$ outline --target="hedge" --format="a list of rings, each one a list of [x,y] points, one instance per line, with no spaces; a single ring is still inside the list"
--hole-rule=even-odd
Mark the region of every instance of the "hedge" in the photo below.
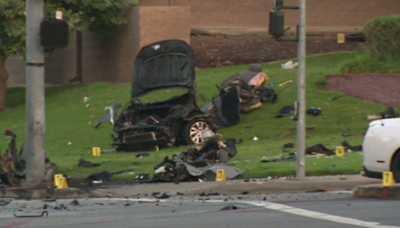
[[[372,58],[376,58],[380,60],[393,59],[400,59],[400,15],[392,15],[388,16],[383,16],[374,18],[364,25],[363,33],[366,35],[367,40],[367,44]]]

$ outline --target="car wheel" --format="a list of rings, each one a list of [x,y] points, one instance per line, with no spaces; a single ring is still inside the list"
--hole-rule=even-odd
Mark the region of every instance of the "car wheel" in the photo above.
[[[400,152],[397,152],[393,158],[391,164],[391,171],[393,172],[393,176],[396,183],[400,183]]]
[[[202,136],[202,131],[205,130],[210,129],[210,124],[202,120],[196,119],[195,119],[186,123],[183,127],[181,133],[181,139],[183,143],[188,144],[196,144],[204,142],[205,140]]]

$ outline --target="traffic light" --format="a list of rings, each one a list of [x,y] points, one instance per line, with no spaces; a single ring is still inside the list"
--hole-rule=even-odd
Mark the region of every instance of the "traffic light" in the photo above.
[[[63,20],[60,20],[52,18],[47,18],[41,23],[40,30],[40,45],[46,49],[59,48],[63,48],[67,46],[68,46],[69,32],[69,27],[67,22]]]
[[[269,20],[269,34],[276,38],[283,36],[284,32],[284,12],[280,11],[272,10],[270,11]]]
[[[284,34],[287,29],[284,29],[284,19],[285,15],[283,11],[280,10],[286,9],[297,10],[300,8],[297,6],[284,6],[284,4],[283,0],[275,0],[274,2],[274,6],[273,10],[270,11],[269,18],[269,34],[275,39],[279,41],[297,41],[297,37],[295,38],[284,38],[286,37],[281,38]]]

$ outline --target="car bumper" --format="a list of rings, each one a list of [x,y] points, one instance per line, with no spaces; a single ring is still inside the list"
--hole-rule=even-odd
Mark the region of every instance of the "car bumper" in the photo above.
[[[364,176],[371,178],[382,179],[382,172],[378,172],[369,170],[364,166],[363,165],[364,172]]]

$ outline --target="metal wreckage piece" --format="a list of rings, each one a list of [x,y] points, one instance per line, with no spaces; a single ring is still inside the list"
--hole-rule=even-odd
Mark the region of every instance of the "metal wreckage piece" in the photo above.
[[[25,178],[26,172],[26,162],[24,158],[24,142],[18,154],[18,147],[16,141],[16,134],[9,129],[6,129],[4,135],[10,137],[8,144],[8,149],[2,155],[0,150],[0,185],[13,186],[20,186],[23,182]],[[51,164],[46,154],[45,159],[45,181],[52,181],[54,174],[54,168],[55,164]]]
[[[244,172],[239,169],[226,163],[237,154],[236,144],[238,141],[232,138],[222,142],[220,134],[216,134],[211,131],[204,131],[203,133],[206,140],[204,143],[188,148],[188,150],[184,151],[179,155],[173,155],[171,159],[168,156],[164,158],[162,162],[154,166],[154,173],[153,178],[146,177],[146,178],[139,177],[137,181],[142,183],[157,182],[176,182],[199,181],[215,181],[217,170],[223,169],[227,180],[235,179],[235,178]]]

